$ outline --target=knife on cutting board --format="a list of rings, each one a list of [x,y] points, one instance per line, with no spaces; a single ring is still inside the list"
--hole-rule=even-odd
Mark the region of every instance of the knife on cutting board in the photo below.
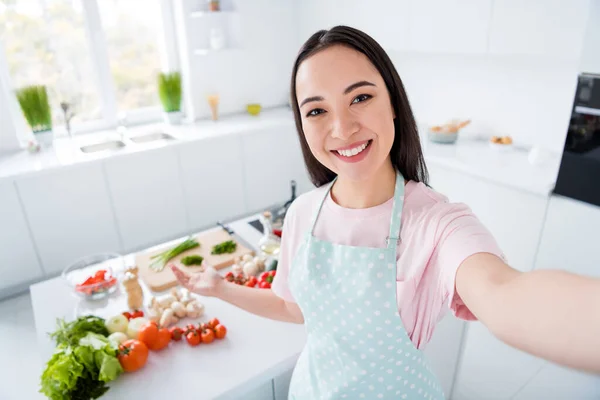
[[[249,249],[254,250],[252,251],[257,251],[257,246],[249,243],[234,231],[232,228],[225,224],[221,221],[217,221],[217,225],[221,227],[223,229],[237,241],[238,241],[243,245]]]

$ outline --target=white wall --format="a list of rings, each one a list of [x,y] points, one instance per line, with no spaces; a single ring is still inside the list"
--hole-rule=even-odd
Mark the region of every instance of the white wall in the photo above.
[[[587,72],[600,74],[600,0],[591,0],[583,47],[581,64],[580,68],[582,72]]]
[[[428,55],[424,54],[389,52],[391,57],[404,83],[417,120],[423,124],[438,124],[454,118],[469,118],[474,122],[465,132],[481,135],[511,135],[516,143],[528,146],[535,145],[562,153],[577,81],[578,66],[575,62],[540,59],[533,57],[505,56]]]
[[[545,43],[545,37],[535,37],[520,50],[514,43],[519,36],[526,38],[529,33],[525,28],[521,33],[512,28],[501,32],[488,28],[494,26],[489,7],[483,7],[478,17],[493,34],[497,43],[500,35],[509,35],[514,49],[513,54],[493,54],[498,49],[491,49],[488,36],[487,51],[477,46],[455,42],[466,38],[455,34],[450,41],[455,47],[436,48],[435,55],[427,49],[414,47],[422,41],[423,30],[414,27],[435,18],[457,19],[463,14],[441,16],[432,11],[430,18],[410,9],[417,4],[416,0],[379,0],[368,3],[356,1],[344,2],[346,7],[340,8],[341,0],[305,0],[297,7],[298,23],[298,46],[318,29],[326,29],[335,24],[342,23],[365,29],[387,49],[403,81],[419,124],[438,124],[454,118],[470,118],[474,123],[464,131],[487,137],[494,135],[511,135],[516,143],[526,146],[538,146],[557,152],[562,152],[579,71],[579,57],[572,57],[577,51],[558,54],[565,46],[558,46],[560,39],[583,36],[583,29],[576,29],[582,8],[587,6],[586,2],[578,1],[577,18],[571,18],[565,35],[557,33]],[[539,7],[540,15],[544,14],[544,1],[529,0],[521,16],[528,16],[532,8]],[[475,7],[475,2],[453,1],[446,8],[460,5],[462,12]],[[553,11],[565,6],[555,1]],[[582,47],[577,38],[573,43],[573,48]],[[552,29],[561,30],[561,25],[553,25]],[[596,19],[596,29],[600,24],[600,19]],[[430,0],[431,4],[443,3]],[[474,32],[482,31],[471,27]],[[600,0],[594,0],[597,7]],[[532,54],[523,54],[524,50]]]
[[[206,98],[209,93],[218,93],[220,98],[220,114],[243,112],[248,103],[260,103],[264,108],[287,104],[289,96],[289,79],[294,56],[297,50],[295,43],[296,37],[293,0],[260,0],[246,1],[234,0],[222,3],[236,13],[229,21],[235,34],[231,36],[240,51],[227,51],[201,56],[193,55],[193,48],[207,43],[200,35],[202,21],[185,20],[187,14],[198,3],[182,1],[176,13],[180,49],[182,49],[182,69],[189,88],[185,104],[187,113],[194,119],[210,117],[210,110]]]

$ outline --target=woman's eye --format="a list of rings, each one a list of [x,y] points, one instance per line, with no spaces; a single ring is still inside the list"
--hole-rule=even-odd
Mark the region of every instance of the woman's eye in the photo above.
[[[309,117],[317,116],[318,115],[324,112],[326,112],[322,109],[316,108],[318,109],[314,109],[308,112],[306,116]]]
[[[367,100],[371,98],[373,96],[366,94],[361,94],[354,98],[355,99],[351,102],[354,103],[352,104],[362,102]]]

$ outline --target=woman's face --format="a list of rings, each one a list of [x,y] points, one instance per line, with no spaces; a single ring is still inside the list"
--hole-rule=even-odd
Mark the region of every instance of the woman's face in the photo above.
[[[381,76],[375,67],[364,54],[344,46],[333,46],[317,53],[303,61],[297,72],[296,83],[297,100],[300,110],[303,130],[310,149],[317,160],[341,177],[353,180],[363,180],[371,178],[382,166],[385,162],[390,162],[389,155],[394,139],[394,114],[387,89]]]

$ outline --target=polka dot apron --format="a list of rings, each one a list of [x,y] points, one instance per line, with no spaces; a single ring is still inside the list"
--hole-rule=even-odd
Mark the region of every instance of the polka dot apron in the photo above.
[[[330,399],[443,399],[444,395],[437,379],[429,367],[423,353],[413,345],[402,323],[397,306],[396,293],[396,251],[401,222],[401,215],[404,197],[404,177],[398,173],[396,182],[390,229],[387,248],[373,248],[342,245],[320,240],[313,236],[314,227],[323,204],[331,189],[332,183],[315,214],[309,231],[292,264],[289,279],[290,289],[303,313],[307,332],[307,343],[299,358],[291,380],[289,398],[307,400]]]

